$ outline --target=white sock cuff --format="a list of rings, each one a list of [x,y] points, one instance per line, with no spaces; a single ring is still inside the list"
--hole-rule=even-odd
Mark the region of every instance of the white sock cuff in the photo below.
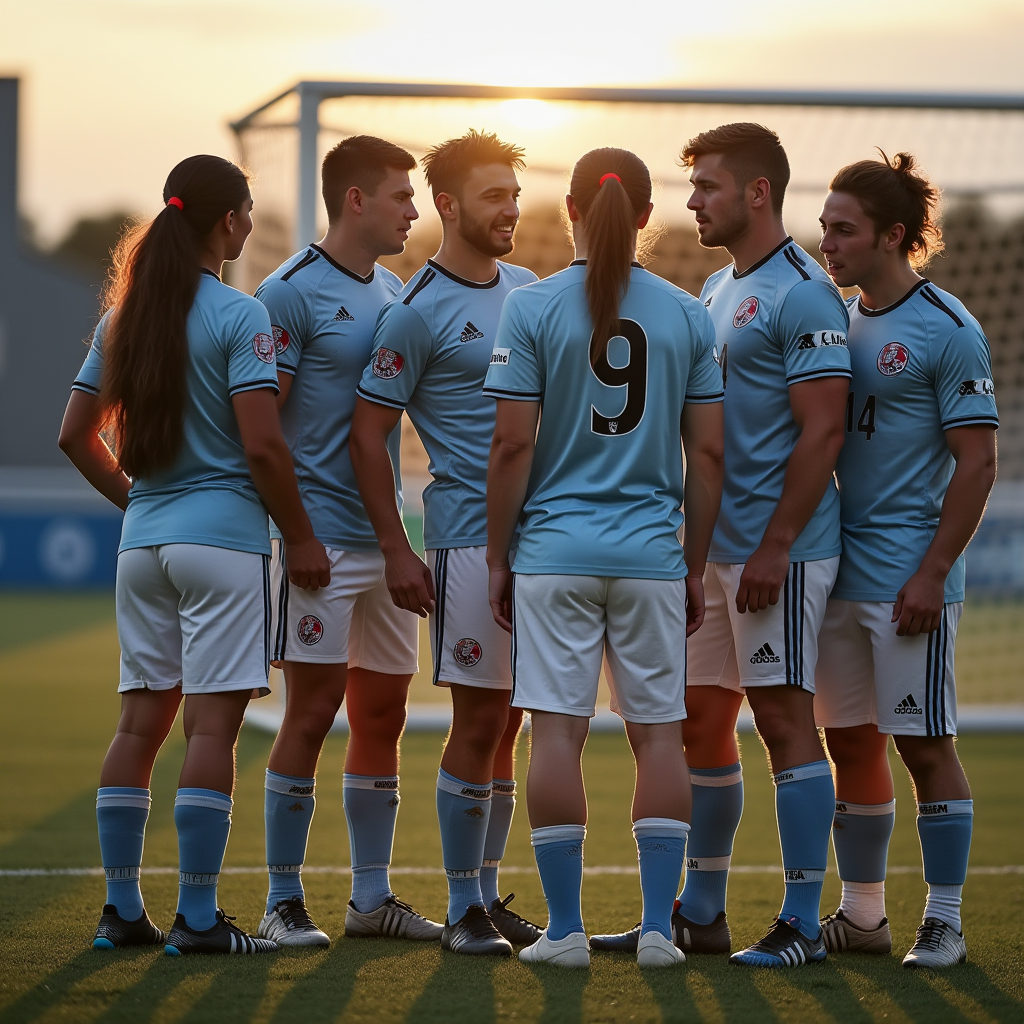
[[[300,797],[311,797],[315,795],[315,778],[292,777],[273,772],[267,768],[265,780],[265,789],[282,795]]]
[[[498,779],[494,778],[491,783],[492,791],[492,795],[498,795],[515,797],[516,792],[516,784],[515,780]]]
[[[885,881],[867,882],[859,882],[842,880],[842,892],[844,896],[849,893],[856,894],[863,894],[884,893],[885,889]]]
[[[827,776],[831,778],[832,772],[828,761],[822,760],[793,767],[773,775],[773,780],[776,786],[787,783],[801,781],[812,778]]]
[[[863,805],[837,800],[835,809],[837,814],[844,813],[856,816],[882,816],[895,813],[896,801],[894,799],[886,803]]]
[[[268,873],[272,875],[277,874],[300,874],[304,865],[300,863],[298,864],[268,864]]]
[[[219,879],[219,873],[200,873],[179,871],[179,884],[187,886],[203,887],[210,886],[217,886]]]
[[[677,819],[653,817],[639,819],[633,823],[632,829],[635,839],[656,836],[662,836],[685,840],[690,830],[690,825]]]
[[[475,786],[439,772],[437,780],[437,789],[455,796],[460,796],[472,801],[489,801],[491,797],[491,785]]]
[[[148,811],[151,807],[151,795],[149,790],[139,789],[132,793],[110,793],[107,787],[102,787],[97,790],[96,808],[129,807],[144,809]]]
[[[482,862],[482,868],[492,868],[496,869],[500,866],[501,860],[499,859],[484,859]]]
[[[586,826],[577,824],[566,824],[531,829],[531,845],[535,847],[560,842],[577,842],[581,843],[585,840],[586,832]]]
[[[231,814],[233,803],[231,796],[215,791],[209,790],[196,791],[185,793],[179,790],[175,799],[175,807],[182,806],[191,806],[202,807],[222,811]]]
[[[973,815],[973,799],[960,800],[919,802],[917,806],[918,816],[925,817],[955,815]]]
[[[722,788],[741,784],[743,780],[742,768],[738,768],[735,772],[727,775],[710,776],[696,773],[691,769],[689,773],[691,785],[709,788]]]
[[[784,869],[785,883],[816,883],[823,882],[826,874],[825,869],[818,869],[797,868],[793,869]]]
[[[104,867],[105,881],[136,881],[140,880],[141,870],[140,866],[125,866],[121,867]]]
[[[715,857],[687,856],[685,862],[686,872],[705,872],[728,871],[731,865],[731,855]]]
[[[461,870],[444,868],[447,878],[452,879],[457,879],[478,878],[480,875],[480,869],[469,869]]]
[[[399,791],[399,779],[398,775],[383,777],[367,776],[344,773],[343,778],[343,789],[350,789],[395,792]]]

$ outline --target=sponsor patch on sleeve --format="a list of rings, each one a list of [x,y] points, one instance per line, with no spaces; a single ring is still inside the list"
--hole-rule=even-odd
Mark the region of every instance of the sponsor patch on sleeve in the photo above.
[[[404,357],[395,351],[387,348],[381,347],[376,354],[372,366],[372,371],[375,376],[384,379],[392,379],[400,373],[404,366]]]
[[[844,333],[830,330],[820,330],[799,335],[797,349],[804,350],[831,347],[847,347],[847,338]]]
[[[286,329],[276,324],[272,325],[273,339],[276,352],[279,357],[288,347],[290,343],[290,337]]]
[[[510,358],[510,348],[495,348],[492,352],[490,362],[493,365],[508,365]]]
[[[958,395],[962,397],[971,396],[994,396],[995,392],[993,380],[987,378],[965,380],[959,386],[958,391]]]
[[[254,337],[252,343],[254,352],[258,359],[269,364],[275,362],[275,347],[274,340],[269,334],[263,333],[257,333]]]

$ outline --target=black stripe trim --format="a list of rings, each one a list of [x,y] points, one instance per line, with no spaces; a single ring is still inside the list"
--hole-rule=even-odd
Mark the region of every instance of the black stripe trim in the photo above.
[[[277,381],[271,381],[268,379],[262,379],[243,382],[237,384],[229,388],[229,395],[232,396],[242,391],[258,389],[270,389],[279,392],[279,385]]]
[[[201,274],[204,274],[214,278],[219,282],[222,282],[222,279],[219,275],[205,267],[201,267]]]
[[[405,404],[388,399],[371,392],[363,388],[362,385],[357,385],[357,395],[369,401],[405,411]]]
[[[791,667],[791,651],[790,632],[791,624],[790,593],[793,567],[791,563],[783,587],[783,607],[784,623],[783,621],[785,679],[787,684],[791,683],[792,672]]]
[[[375,275],[375,266],[367,277],[363,277],[348,269],[335,260],[319,245],[314,243],[309,247],[323,257],[331,266],[347,276],[364,285],[371,283]]]
[[[516,689],[518,644],[515,591],[516,587],[516,574],[513,572],[511,587],[511,604],[510,615],[512,628],[510,650],[510,665],[512,684],[510,696],[510,704],[514,701]]]
[[[940,682],[938,689],[938,717],[939,735],[943,736],[947,735],[946,708],[947,649],[948,643],[948,605],[944,605],[940,629],[941,633],[940,667],[941,667]]]
[[[993,417],[962,417],[942,422],[942,428],[946,429],[950,427],[957,426],[974,424],[981,425],[989,425],[998,428],[999,422],[997,418]]]
[[[97,396],[100,394],[100,388],[79,380],[75,380],[72,385],[72,389],[78,389]]]
[[[264,614],[264,657],[265,669],[269,675],[271,652],[272,606],[269,562],[269,556],[263,555],[263,592]]]
[[[586,258],[579,258],[571,261],[567,266],[586,266],[587,262]],[[639,262],[634,259],[631,263],[631,268],[642,269],[647,269]]]
[[[852,379],[852,372],[834,368],[829,369],[816,370],[795,374],[787,377],[787,385],[805,380],[820,378],[835,377],[843,377],[848,379]]]
[[[929,288],[926,288],[921,290],[921,295],[931,304],[945,313],[955,322],[958,328],[964,327],[965,325],[958,315],[952,310]]]
[[[280,540],[280,546],[282,575],[278,598],[278,625],[275,645],[274,660],[284,661],[286,657],[288,627],[289,583],[287,571],[286,556],[284,541]]]
[[[795,240],[791,236],[787,236],[784,241],[742,273],[737,273],[734,264],[733,271],[733,279],[738,280],[748,276],[766,264]]]
[[[934,632],[927,637],[927,646],[925,684],[925,717],[926,735],[931,736],[935,735],[934,730],[934,716],[933,705],[934,701],[933,662]]]
[[[306,253],[295,265],[282,275],[281,280],[286,282],[295,274],[299,271],[315,262],[320,258],[319,254],[310,249]]]
[[[872,317],[882,316],[897,308],[907,301],[919,290],[929,283],[928,279],[923,278],[919,281],[901,298],[894,303],[879,309],[874,309],[864,306],[861,296],[857,296],[857,308],[861,315]]]
[[[798,650],[798,664],[799,672],[796,684],[803,687],[805,682],[804,647],[804,625],[806,614],[806,563],[800,562],[798,566],[799,590],[799,609],[798,626],[799,632],[798,639],[799,643]]]
[[[805,281],[811,280],[810,275],[803,268],[803,261],[801,261],[793,254],[791,249],[785,249],[785,256],[790,265],[796,270]]]
[[[683,398],[685,403],[712,402],[724,399],[724,390],[710,395],[687,395]]]
[[[487,282],[476,282],[465,279],[451,272],[436,262],[432,258],[426,261],[428,266],[439,272],[454,282],[469,288],[484,290],[493,288],[499,284],[501,276],[500,268],[496,267],[495,277]]]
[[[499,398],[511,397],[526,400],[540,400],[543,396],[543,392],[525,391],[520,391],[490,386],[486,386],[483,390],[483,395],[488,397]]]
[[[432,684],[439,685],[440,668],[443,655],[444,625],[446,597],[448,549],[436,549],[435,554],[434,574],[435,594],[435,642],[434,646],[435,660]]]
[[[414,297],[433,280],[436,275],[434,271],[428,267],[409,293],[402,301],[403,304],[410,305]]]

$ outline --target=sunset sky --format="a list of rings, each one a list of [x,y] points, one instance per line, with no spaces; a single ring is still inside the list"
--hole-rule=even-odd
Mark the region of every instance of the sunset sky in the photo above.
[[[522,0],[514,5],[452,0],[440,6],[402,0],[376,4],[323,0],[0,0],[0,74],[22,77],[21,206],[51,240],[77,215],[121,208],[152,212],[167,170],[181,157],[200,150],[236,155],[227,122],[302,78],[471,82],[531,85],[641,85],[889,89],[1024,92],[1024,8],[1020,3],[865,0],[843,5],[799,0],[722,0],[704,5],[642,0],[621,4]]]

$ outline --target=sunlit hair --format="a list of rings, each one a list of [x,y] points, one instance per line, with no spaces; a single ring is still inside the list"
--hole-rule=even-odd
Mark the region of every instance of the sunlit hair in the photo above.
[[[416,167],[416,159],[403,148],[374,136],[360,135],[344,139],[327,153],[322,164],[322,192],[330,223],[341,217],[347,192],[354,186],[373,196],[390,169],[409,171]]]
[[[246,174],[234,164],[217,156],[197,155],[182,161],[170,172],[163,190],[164,203],[173,196],[181,201],[182,209],[168,204],[149,224],[139,225],[122,238],[113,255],[113,265],[103,298],[103,309],[112,309],[103,338],[104,367],[100,394],[120,468],[131,478],[146,476],[171,465],[181,450],[187,392],[188,344],[185,325],[199,285],[201,247],[217,222],[227,213],[240,210],[250,193]]]
[[[863,160],[843,167],[830,182],[830,191],[852,195],[858,200],[865,213],[874,223],[877,239],[896,224],[903,224],[905,231],[900,247],[915,268],[922,269],[932,257],[942,252],[944,245],[936,217],[941,191],[919,171],[914,155],[900,151],[892,160],[879,148],[880,160]]]
[[[684,167],[691,168],[696,158],[703,155],[722,154],[722,166],[731,173],[737,185],[741,189],[750,182],[762,177],[769,181],[772,208],[776,214],[781,214],[785,193],[790,180],[790,167],[786,153],[776,133],[761,125],[749,122],[728,124],[703,132],[688,141],[682,151],[680,161]]]
[[[634,255],[638,220],[650,203],[652,191],[651,176],[646,166],[634,153],[618,148],[602,148],[588,152],[576,162],[571,178],[570,193],[579,211],[587,243],[585,290],[593,328],[590,349],[591,364],[596,365],[605,356],[609,339],[619,331],[619,307],[629,282]],[[601,179],[608,174],[617,175],[619,180],[608,176],[601,185]]]
[[[441,193],[459,196],[471,171],[477,167],[494,164],[507,165],[515,171],[521,171],[525,168],[524,151],[521,147],[501,141],[494,133],[480,132],[472,129],[463,136],[448,140],[428,150],[422,160],[423,171],[435,199]]]

